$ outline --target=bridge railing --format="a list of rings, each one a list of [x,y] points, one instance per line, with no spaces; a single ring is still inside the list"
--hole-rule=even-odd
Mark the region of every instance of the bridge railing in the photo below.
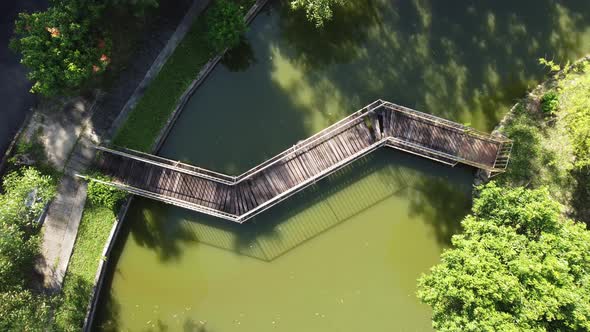
[[[168,196],[149,191],[117,182],[108,182],[88,176],[81,175],[77,175],[78,177],[115,187],[120,190],[136,195],[160,201],[169,204],[195,211],[210,215],[235,222],[239,222],[239,218],[235,215],[231,214],[211,208],[181,200]]]
[[[384,101],[378,100],[353,113],[330,126],[319,132],[296,144],[290,148],[280,153],[268,160],[258,165],[238,176],[237,181],[239,182],[251,177],[265,169],[282,160],[284,157],[306,151],[306,149],[310,149],[342,130],[344,130],[358,123],[364,116],[382,105]]]
[[[512,141],[502,136],[494,136],[445,119],[381,100],[377,100],[328,127],[238,176],[233,176],[138,151],[127,149],[115,150],[100,146],[95,148],[99,150],[165,168],[229,185],[233,185],[252,177],[275,164],[310,150],[322,143],[368,119],[368,116],[374,112],[390,111],[401,112],[415,118],[420,118],[439,126],[443,126],[458,132],[498,144],[498,151],[493,165],[484,164],[440,151],[412,142],[397,138],[377,135],[376,141],[366,148],[349,156],[338,163],[323,170],[319,173],[306,179],[297,185],[243,214],[238,216],[152,192],[118,183],[113,184],[121,189],[135,194],[159,200],[171,204],[241,223],[316,181],[382,145],[387,145],[445,163],[454,166],[458,162],[478,167],[489,171],[493,174],[503,172],[507,166],[512,146]],[[370,121],[377,122],[377,116]]]
[[[172,160],[138,151],[125,148],[118,148],[118,150],[114,150],[103,146],[96,146],[95,148],[102,151],[141,161],[188,174],[208,179],[214,181],[230,185],[236,183],[236,177],[207,169]]]
[[[513,141],[508,141],[510,142],[505,142],[503,143],[498,151],[494,164],[494,169],[496,169],[496,172],[501,172],[505,170],[507,168],[509,161],[513,145]]]
[[[117,154],[136,159],[148,160],[157,165],[229,185],[233,185],[249,178],[289,156],[303,152],[328,139],[334,135],[355,125],[372,111],[384,106],[387,110],[400,112],[415,117],[422,118],[430,122],[450,128],[475,137],[507,145],[511,141],[505,137],[492,135],[471,128],[433,115],[421,112],[399,105],[385,101],[379,99],[324,129],[260,164],[237,176],[233,176],[180,162],[134,150],[124,148],[117,150],[101,147],[97,148],[106,152]],[[420,149],[439,156],[489,170],[503,169],[507,163],[502,155],[498,155],[498,167],[492,167],[456,156],[447,154],[411,143],[405,141],[405,145]]]
[[[494,135],[480,131],[475,129],[449,120],[430,114],[417,111],[403,106],[388,102],[382,101],[385,108],[396,111],[404,113],[415,117],[422,118],[443,126],[454,129],[463,133],[486,140],[502,143],[507,142],[511,140],[503,136],[498,135]]]

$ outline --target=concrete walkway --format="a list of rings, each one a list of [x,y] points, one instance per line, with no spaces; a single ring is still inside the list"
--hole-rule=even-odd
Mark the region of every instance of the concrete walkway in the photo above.
[[[57,196],[50,204],[42,229],[41,257],[37,261],[36,267],[43,279],[41,287],[50,292],[56,292],[60,290],[73,249],[86,200],[86,184],[74,175],[84,173],[92,161],[95,153],[92,147],[96,142],[93,137],[89,121],[93,107],[80,100],[69,103],[57,119],[53,118],[41,126],[43,133],[41,137],[45,147],[48,158],[55,167],[65,171],[57,190]]]
[[[59,291],[65,275],[75,240],[79,224],[81,219],[86,197],[86,184],[78,181],[72,176],[66,175],[62,180],[58,188],[58,196],[52,201],[43,229],[42,256],[39,260],[37,269],[43,277],[43,288],[52,293]]]
[[[157,35],[148,35],[144,44],[149,50],[141,49],[134,63],[142,68],[133,68],[120,74],[122,80],[116,84],[112,91],[100,98],[100,101],[92,105],[80,98],[74,99],[67,104],[64,110],[45,114],[44,118],[37,127],[42,128],[43,133],[40,138],[45,146],[48,159],[59,169],[63,169],[65,174],[60,183],[57,196],[51,203],[43,226],[42,255],[37,262],[37,270],[42,276],[42,286],[49,292],[60,291],[74,246],[86,199],[86,183],[78,179],[75,175],[84,173],[94,159],[95,151],[92,147],[110,136],[116,123],[121,123],[128,112],[140,97],[149,83],[158,72],[187,32],[194,19],[204,7],[202,0],[195,0],[187,11],[182,11],[183,19],[179,25],[174,24],[174,30],[167,31],[168,21],[158,21],[157,26],[152,26]],[[132,90],[136,90],[132,97],[124,96],[127,92],[131,94]],[[115,118],[121,114],[125,115],[116,122]],[[161,44],[160,39],[168,42]],[[37,129],[30,129],[31,134]]]

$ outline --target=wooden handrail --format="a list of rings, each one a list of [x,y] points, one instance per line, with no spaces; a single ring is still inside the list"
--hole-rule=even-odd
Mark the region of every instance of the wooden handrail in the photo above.
[[[92,180],[108,184],[135,194],[240,223],[265,210],[322,178],[345,166],[381,146],[385,145],[453,166],[460,162],[483,169],[496,174],[504,171],[507,166],[513,142],[504,137],[487,134],[454,122],[381,100],[377,100],[328,127],[258,165],[237,176],[233,176],[142,152],[128,149],[116,150],[101,146],[95,147],[101,151],[141,162],[208,180],[232,187],[251,179],[278,163],[285,163],[290,160],[301,156],[352,128],[358,128],[351,131],[359,131],[373,143],[349,155],[342,155],[343,160],[332,158],[335,164],[325,164],[316,170],[315,174],[308,174],[263,201],[246,208],[243,203],[241,207],[242,214],[233,214],[150,191],[117,182],[109,183],[97,179]],[[391,136],[383,131],[378,120],[382,118],[383,112],[400,112],[410,117],[437,126],[441,126],[466,137],[470,136],[485,141],[497,144],[498,148],[492,164],[485,164],[483,158],[481,162],[467,159],[459,155],[437,150],[409,140]],[[329,148],[330,153],[337,153],[335,149]]]

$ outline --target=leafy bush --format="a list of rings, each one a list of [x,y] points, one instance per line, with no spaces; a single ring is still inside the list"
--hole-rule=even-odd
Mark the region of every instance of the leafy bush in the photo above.
[[[441,262],[419,280],[418,297],[433,308],[433,325],[437,330],[456,331],[563,331],[590,330],[590,255],[590,231],[584,229],[586,225],[559,218],[560,206],[553,201],[545,189],[531,190],[520,188],[511,189],[503,188],[492,183],[480,188],[481,196],[475,200],[472,214],[463,220],[464,233],[453,237],[453,249],[447,250],[441,255]]]
[[[20,290],[0,293],[0,331],[45,331],[47,327],[49,309],[49,305],[44,297],[40,296],[34,295],[29,290]]]
[[[22,228],[28,227],[41,212],[45,206],[56,193],[56,187],[55,180],[49,176],[43,174],[31,167],[25,167],[20,170],[10,173],[4,177],[3,186],[5,193],[0,196],[0,222],[7,223],[13,223]]]
[[[553,91],[549,91],[542,96],[541,101],[541,108],[544,114],[551,115],[555,114],[559,105],[559,99],[557,93]]]
[[[543,147],[543,134],[541,128],[541,124],[537,118],[533,118],[533,114],[528,113],[523,105],[527,102],[523,101],[515,106],[512,118],[508,121],[503,129],[503,133],[508,137],[513,140],[513,146],[507,171],[499,177],[499,182],[503,184],[521,185],[525,185],[529,183],[536,185],[541,178],[538,176],[545,165],[542,162],[544,155],[547,151]]]
[[[47,202],[55,195],[55,182],[49,177],[43,175],[33,168],[23,168],[22,170],[8,174],[4,179],[4,194],[0,195],[0,293],[12,290],[20,290],[24,285],[30,274],[34,259],[38,252],[39,239],[36,233],[37,228],[33,221],[39,216]]]
[[[246,30],[246,24],[244,20],[244,11],[242,7],[234,2],[226,0],[216,0],[207,13],[206,21],[208,28],[207,35],[208,41],[212,49],[216,52],[220,52],[227,48],[233,48],[239,44],[241,36]]]
[[[91,204],[106,207],[112,210],[116,209],[121,201],[126,197],[126,193],[114,187],[99,182],[93,181],[88,182],[87,197]],[[97,173],[91,175],[92,178],[106,182],[110,182],[112,180],[108,177]]]
[[[82,0],[55,0],[46,11],[33,13],[20,13],[15,24],[15,37],[11,42],[11,47],[22,55],[21,63],[29,69],[28,78],[34,83],[30,92],[39,93],[50,96],[67,93],[79,87],[95,75],[105,70],[110,61],[110,40],[106,38],[99,22],[105,6],[101,1],[95,0],[86,1]]]
[[[318,27],[322,27],[325,23],[327,21],[331,20],[333,15],[333,9],[332,11],[334,5],[343,5],[345,0],[291,0],[290,4],[293,10],[301,9],[305,10],[308,20],[314,23]]]

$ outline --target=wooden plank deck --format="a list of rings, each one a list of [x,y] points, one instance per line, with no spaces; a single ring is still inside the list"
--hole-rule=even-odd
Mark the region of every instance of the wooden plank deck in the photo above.
[[[96,147],[102,152],[98,162],[99,169],[114,179],[109,184],[132,193],[174,205],[241,223],[276,204],[293,194],[381,146],[387,146],[434,160],[452,166],[461,163],[484,169],[494,174],[504,171],[507,165],[512,143],[508,139],[479,132],[459,124],[384,101],[379,100],[255,167],[239,176],[231,176],[175,161],[131,150],[115,150],[104,147]]]

